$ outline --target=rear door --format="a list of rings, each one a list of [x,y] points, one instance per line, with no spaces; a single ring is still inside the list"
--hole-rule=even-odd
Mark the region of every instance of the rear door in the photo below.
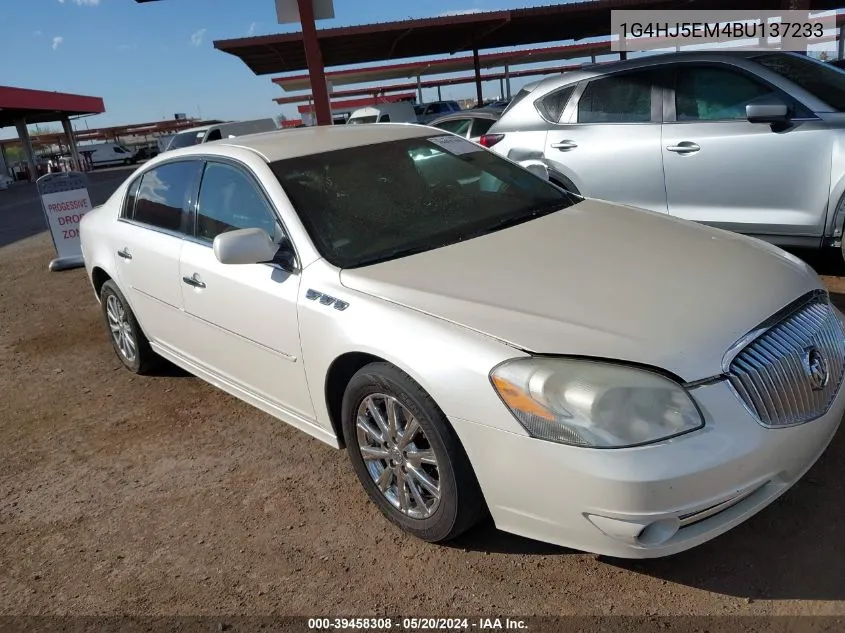
[[[663,70],[646,69],[616,73],[591,79],[580,84],[565,105],[558,103],[567,96],[568,87],[546,95],[537,105],[542,115],[551,124],[547,133],[544,154],[550,167],[571,181],[582,195],[641,207],[660,212],[666,212],[666,199],[663,175],[661,144]]]
[[[182,291],[179,275],[179,261],[184,237],[189,227],[189,212],[202,164],[199,160],[181,160],[162,164],[144,173],[130,185],[120,219],[116,224],[113,243],[115,262],[119,286],[129,302],[142,328],[149,339],[179,350],[180,333],[185,325],[182,309]]]
[[[830,188],[830,169],[834,136],[812,113],[788,95],[747,71],[725,64],[684,64],[677,67],[674,89],[667,100],[667,119],[663,127],[663,156],[669,214],[742,233],[791,239],[822,236]],[[746,118],[746,105],[754,100],[773,96],[791,106],[793,119],[790,125],[751,123]]]

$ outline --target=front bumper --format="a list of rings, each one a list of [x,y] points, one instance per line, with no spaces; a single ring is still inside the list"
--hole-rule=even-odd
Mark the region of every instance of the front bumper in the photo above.
[[[696,388],[692,392],[706,419],[704,429],[653,445],[624,449],[587,449],[555,444],[452,417],[452,422],[466,448],[497,528],[511,533],[572,548],[620,558],[652,558],[681,552],[714,538],[759,512],[796,483],[821,455],[834,436],[845,411],[845,388],[841,389],[828,413],[812,422],[788,428],[768,429],[758,424],[725,382]]]

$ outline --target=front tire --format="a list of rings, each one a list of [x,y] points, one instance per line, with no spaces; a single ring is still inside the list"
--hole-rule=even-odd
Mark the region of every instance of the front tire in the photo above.
[[[466,454],[445,416],[430,396],[406,374],[388,363],[379,362],[365,366],[352,377],[345,391],[342,407],[343,434],[352,465],[367,494],[387,518],[404,530],[427,542],[440,542],[452,539],[473,527],[485,513],[486,508],[482,494]]]
[[[148,340],[141,329],[134,314],[124,296],[112,280],[107,280],[102,286],[100,294],[103,316],[109,331],[110,338],[115,353],[125,367],[137,374],[146,374],[158,366],[160,359],[151,348]]]

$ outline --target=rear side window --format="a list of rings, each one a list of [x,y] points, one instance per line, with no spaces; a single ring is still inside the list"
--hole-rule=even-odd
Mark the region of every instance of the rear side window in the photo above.
[[[491,119],[475,119],[472,125],[472,131],[470,136],[474,137],[478,137],[486,133],[495,122],[495,120]]]
[[[635,72],[591,80],[580,98],[578,106],[578,123],[638,123],[651,121],[651,91],[652,85],[650,72]]]
[[[218,128],[213,130],[207,135],[206,142],[209,142],[222,139],[222,131]]]
[[[436,127],[465,137],[470,126],[471,120],[469,119],[451,119],[437,124]]]
[[[543,117],[545,119],[550,122],[555,123],[559,122],[565,108],[574,91],[574,86],[570,86],[559,90],[555,91],[536,101],[535,105],[537,109]]]
[[[170,231],[185,231],[185,213],[202,164],[198,161],[181,161],[162,165],[147,172],[142,176],[134,209],[134,220],[153,227]]]
[[[383,114],[385,115],[381,115],[378,121],[379,122],[390,122],[390,115],[388,114]]]

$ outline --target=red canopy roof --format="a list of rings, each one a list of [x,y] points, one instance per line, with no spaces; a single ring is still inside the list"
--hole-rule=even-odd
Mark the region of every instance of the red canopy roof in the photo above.
[[[102,98],[72,94],[34,90],[14,87],[0,86],[0,128],[15,124],[15,120],[24,119],[29,123],[40,123],[60,120],[65,116],[92,114],[97,114],[105,112],[105,106]]]

